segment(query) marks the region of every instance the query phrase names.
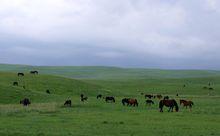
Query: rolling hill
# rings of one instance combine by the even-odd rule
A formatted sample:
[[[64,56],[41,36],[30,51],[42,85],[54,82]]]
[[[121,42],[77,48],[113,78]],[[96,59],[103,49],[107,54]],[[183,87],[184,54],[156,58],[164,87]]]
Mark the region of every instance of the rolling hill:
[[[220,76],[220,71],[208,70],[169,70],[153,69],[131,68],[106,67],[102,66],[36,66],[20,65],[16,65],[0,64],[0,71],[17,72],[28,72],[31,70],[38,70],[40,73],[45,74],[55,75],[73,78],[86,79],[141,79],[162,78],[192,78],[205,77]]]

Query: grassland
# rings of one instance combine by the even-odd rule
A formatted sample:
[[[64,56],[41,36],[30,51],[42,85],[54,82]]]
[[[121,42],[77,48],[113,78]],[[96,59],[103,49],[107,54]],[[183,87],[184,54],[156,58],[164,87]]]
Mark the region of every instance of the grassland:
[[[92,74],[88,74],[88,79],[85,73],[77,72],[73,72],[71,76],[67,76],[62,72],[56,68],[44,72],[34,67],[41,73],[45,73],[36,76],[26,73],[25,77],[17,77],[15,72],[20,71],[28,71],[31,66],[16,66],[9,65],[0,67],[1,70],[6,72],[0,72],[0,135],[5,136],[5,135],[28,136],[32,135],[36,136],[51,135],[68,135],[85,136],[89,135],[102,136],[145,136],[149,135],[176,136],[220,136],[220,77],[217,71],[180,71],[180,73],[173,71],[163,74],[163,70],[158,70],[159,74],[147,73],[151,70],[144,70],[136,73],[128,72],[129,69],[121,70],[124,71],[120,76],[119,72],[116,77],[103,70],[103,74],[96,66],[96,72]],[[159,100],[155,99],[155,106],[147,107],[141,92],[168,95],[172,98],[178,100],[182,98],[194,101],[195,105],[192,112],[181,107],[180,112],[168,113],[166,108],[164,113],[158,112],[158,104]],[[123,107],[120,102],[123,97],[133,97],[138,99],[139,103],[139,107]],[[116,97],[116,104],[106,103],[102,100],[97,100],[96,95],[100,93],[105,95],[112,95]],[[28,107],[24,107],[17,103],[24,97],[31,98],[32,104]],[[83,93],[89,97],[88,101],[84,103],[80,102],[79,97],[80,93]],[[70,108],[64,107],[63,102],[67,99],[71,99],[74,105]],[[214,90],[203,89],[210,81]],[[19,81],[18,87],[12,85],[13,81]],[[118,73],[111,69],[119,69],[121,68],[106,68],[113,73]],[[45,93],[46,89],[51,90],[51,94]],[[65,77],[78,77],[77,79],[67,78]],[[70,73],[75,70],[70,70],[65,73]],[[184,89],[183,84],[187,84]],[[175,96],[178,92],[179,97]],[[97,73],[102,73],[101,76]],[[66,66],[63,70],[65,72]],[[56,75],[63,75],[61,77]],[[24,84],[26,88],[23,88]]]

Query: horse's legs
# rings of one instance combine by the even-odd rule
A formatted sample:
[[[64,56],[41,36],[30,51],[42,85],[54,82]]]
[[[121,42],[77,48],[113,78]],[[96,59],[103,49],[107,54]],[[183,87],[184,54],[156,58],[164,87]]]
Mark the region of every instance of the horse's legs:
[[[174,109],[173,105],[171,108],[171,112],[173,112],[173,107]]]

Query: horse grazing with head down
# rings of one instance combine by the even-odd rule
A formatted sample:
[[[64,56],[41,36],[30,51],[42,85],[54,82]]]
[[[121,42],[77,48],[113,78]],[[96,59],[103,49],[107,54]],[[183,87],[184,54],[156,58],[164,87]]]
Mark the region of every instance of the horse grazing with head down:
[[[159,102],[159,106],[160,112],[163,112],[163,108],[164,106],[169,107],[168,113],[169,112],[171,112],[169,111],[173,112],[173,108],[175,107],[175,111],[178,112],[179,110],[179,108],[177,102],[173,99],[171,100],[162,100]]]
[[[105,101],[107,102],[111,102],[115,103],[115,98],[111,96],[107,96],[106,98],[105,96]]]
[[[180,105],[182,105],[187,108],[189,106],[191,112],[191,109],[194,104],[192,101],[182,100],[180,100]]]
[[[72,103],[71,100],[66,100],[64,104],[64,106],[66,106],[71,107]]]
[[[125,106],[127,104],[128,107],[128,100],[131,98],[123,98],[122,101],[123,106]]]
[[[146,100],[146,104],[150,106],[155,103],[151,100]]]
[[[133,107],[137,106],[138,108],[138,103],[137,99],[130,98],[129,100],[128,98],[128,105],[131,106],[135,106]]]
[[[97,94],[97,99],[101,99],[102,97],[102,95],[100,93],[98,96]]]

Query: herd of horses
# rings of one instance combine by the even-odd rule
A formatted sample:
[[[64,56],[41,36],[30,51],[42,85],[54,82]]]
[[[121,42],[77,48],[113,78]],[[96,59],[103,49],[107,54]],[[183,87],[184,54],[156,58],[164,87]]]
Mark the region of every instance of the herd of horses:
[[[159,94],[155,95],[147,94],[142,93],[140,94],[145,96],[144,97],[146,100],[146,104],[150,106],[150,105],[155,104],[153,100],[153,99],[157,99],[156,98],[160,100],[159,103],[159,111],[162,112],[163,112],[163,107],[165,106],[169,108],[168,112],[173,112],[174,108],[177,113],[179,111],[179,107],[175,99],[170,99],[169,96],[163,96]],[[133,98],[123,98],[121,101],[122,105],[125,106],[129,106],[138,107],[139,104],[137,99]],[[108,96],[104,97],[104,96],[100,94],[95,98],[100,99],[104,99],[106,103],[115,103],[116,101],[115,97],[111,96]],[[193,104],[193,102],[192,101],[184,100],[180,100],[179,104],[187,108],[189,107],[190,111],[191,111]],[[23,106],[27,106],[31,104],[31,103],[30,99],[26,98],[20,101],[20,104],[23,104]],[[83,94],[80,95],[80,99],[83,103],[84,102],[88,100],[88,97]],[[72,105],[72,101],[69,99],[65,101],[64,106],[71,107]],[[38,71],[30,71],[30,74],[37,75],[38,75]],[[26,74],[22,73],[17,73],[17,76],[23,76]],[[13,82],[14,87],[15,86],[18,86],[18,82]],[[205,87],[207,88],[204,87],[204,89],[208,89],[212,90],[214,88],[208,87],[210,88]],[[50,94],[51,92],[47,88],[46,93]],[[177,93],[176,96],[179,96]],[[183,86],[186,87],[186,85]],[[209,85],[210,87],[210,84]]]

